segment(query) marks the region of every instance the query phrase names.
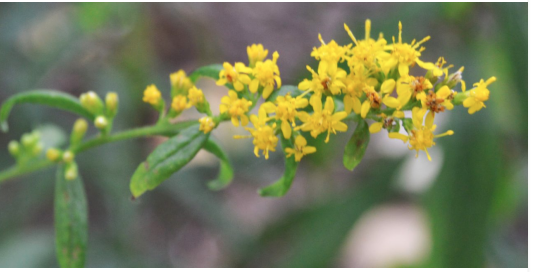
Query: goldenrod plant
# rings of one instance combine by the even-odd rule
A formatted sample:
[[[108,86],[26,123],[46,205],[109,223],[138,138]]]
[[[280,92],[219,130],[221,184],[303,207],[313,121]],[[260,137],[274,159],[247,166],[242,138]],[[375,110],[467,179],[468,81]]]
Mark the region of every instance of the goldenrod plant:
[[[233,138],[242,141],[253,141],[255,156],[269,159],[271,152],[283,152],[285,156],[285,171],[280,179],[271,185],[259,190],[260,196],[281,197],[290,189],[299,162],[318,150],[305,139],[325,134],[325,143],[336,141],[335,134],[347,132],[349,121],[358,124],[345,148],[342,164],[349,170],[353,170],[363,159],[371,134],[386,130],[390,139],[403,141],[418,156],[422,151],[430,161],[429,150],[441,136],[453,136],[453,131],[437,127],[434,121],[436,115],[463,105],[471,115],[483,108],[490,95],[488,86],[497,80],[493,77],[480,81],[468,89],[462,77],[464,66],[453,72],[443,56],[435,62],[423,58],[424,44],[430,36],[407,43],[402,34],[402,23],[398,24],[398,36],[388,41],[381,32],[376,39],[371,36],[371,20],[366,20],[364,38],[358,40],[347,25],[343,26],[353,42],[342,46],[333,40],[326,43],[319,34],[319,46],[312,49],[311,56],[318,61],[317,67],[306,67],[310,75],[296,85],[282,85],[281,73],[277,64],[280,54],[276,51],[271,54],[260,43],[246,47],[249,63],[227,62],[202,67],[189,74],[182,70],[170,75],[170,101],[165,101],[159,88],[152,84],[143,91],[143,101],[159,113],[157,124],[113,133],[113,122],[119,107],[119,96],[109,92],[103,100],[93,91],[82,94],[79,99],[58,91],[42,90],[21,93],[4,101],[0,113],[0,121],[4,132],[8,129],[7,120],[13,105],[23,103],[43,104],[72,112],[81,116],[73,125],[69,146],[43,149],[38,131],[23,135],[20,142],[11,141],[8,148],[17,165],[0,172],[0,184],[14,177],[55,165],[57,169],[55,212],[57,255],[62,267],[78,267],[84,265],[87,236],[87,211],[85,194],[76,159],[78,154],[92,148],[112,142],[147,136],[167,136],[168,140],[159,145],[133,173],[130,183],[131,195],[136,198],[153,189],[187,164],[203,148],[221,160],[221,169],[217,179],[208,183],[209,188],[218,190],[228,186],[233,177],[233,169],[226,154],[210,136],[220,123],[229,121],[236,127],[243,127],[243,132]],[[206,99],[203,91],[195,85],[199,77],[213,78],[218,86],[226,86],[228,90],[218,106],[212,107]],[[183,112],[194,109],[203,115],[199,120],[175,121]],[[90,123],[99,130],[99,134],[85,140],[85,135]],[[416,75],[414,65],[422,68],[427,73]]]

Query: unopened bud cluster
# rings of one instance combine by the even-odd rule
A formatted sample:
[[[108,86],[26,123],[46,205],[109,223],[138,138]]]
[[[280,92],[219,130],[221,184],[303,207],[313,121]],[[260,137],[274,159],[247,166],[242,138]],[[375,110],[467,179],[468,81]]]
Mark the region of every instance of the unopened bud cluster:
[[[38,130],[28,133],[23,134],[20,141],[11,140],[8,145],[8,150],[11,155],[15,158],[18,164],[23,164],[28,162],[34,159],[39,157],[42,153],[43,149],[43,145],[41,142],[41,136]]]
[[[111,128],[112,122],[118,110],[118,95],[114,92],[107,93],[105,100],[105,104],[102,100],[95,92],[91,91],[85,93],[80,96],[80,101],[81,105],[95,116],[94,121],[94,126],[105,133],[109,132]]]

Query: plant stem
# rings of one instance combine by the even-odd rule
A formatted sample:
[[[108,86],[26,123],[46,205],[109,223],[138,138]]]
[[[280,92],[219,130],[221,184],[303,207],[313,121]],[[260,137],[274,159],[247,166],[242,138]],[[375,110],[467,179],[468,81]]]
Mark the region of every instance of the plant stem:
[[[3,171],[0,171],[0,184],[4,183],[6,181],[15,177],[23,175],[32,172],[52,166],[54,163],[48,160],[44,159],[41,160],[36,162],[33,162],[24,166],[15,165]]]
[[[114,134],[98,136],[71,148],[71,150],[76,154],[101,145],[112,142],[131,139],[141,137],[153,136],[157,135],[164,136],[171,136],[177,134],[182,129],[199,122],[195,121],[187,121],[175,124],[161,123],[155,125],[128,130]],[[1,184],[12,178],[46,168],[52,166],[54,163],[46,159],[41,160],[28,165],[20,166],[13,166],[0,172],[0,184]]]

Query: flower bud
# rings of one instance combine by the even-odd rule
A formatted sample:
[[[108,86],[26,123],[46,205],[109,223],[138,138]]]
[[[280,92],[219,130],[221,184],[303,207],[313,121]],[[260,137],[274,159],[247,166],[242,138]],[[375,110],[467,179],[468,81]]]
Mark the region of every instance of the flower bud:
[[[200,127],[199,125],[199,130],[204,132],[204,134],[206,134],[213,130],[213,127],[214,129],[216,125],[215,123],[211,117],[206,116],[199,119]]]
[[[53,162],[57,162],[62,156],[61,151],[55,148],[49,148],[46,153],[46,155],[47,159]]]
[[[425,78],[429,80],[432,84],[435,84],[437,82],[438,78],[436,75],[435,77],[432,70],[430,70],[425,74]]]
[[[118,102],[119,102],[117,93],[113,92],[108,92],[110,93],[107,93],[105,101],[106,103],[106,116],[111,118],[115,116],[118,110]]]
[[[101,129],[101,130],[106,128],[108,125],[108,120],[103,116],[99,116],[95,119],[94,124],[96,128]]]
[[[77,164],[74,162],[72,162],[67,165],[64,176],[66,180],[73,180],[77,178],[78,176],[78,171]]]
[[[38,143],[33,147],[32,152],[32,154],[35,156],[39,155],[42,152],[43,148],[43,147],[42,143]]]
[[[183,70],[180,70],[176,72],[171,74],[170,73],[171,91],[171,96],[174,97],[180,94],[182,95],[186,95],[188,90],[192,87],[195,86],[187,75]]]
[[[69,163],[73,161],[74,161],[74,157],[75,157],[74,153],[71,151],[65,151],[63,154],[62,158],[64,162]]]
[[[103,103],[99,96],[94,92],[90,91],[80,96],[80,102],[84,108],[85,108],[92,113],[96,115],[97,114],[101,114],[103,111],[103,107],[104,109]]]
[[[80,142],[83,138],[84,137],[88,127],[88,124],[86,120],[82,118],[78,118],[80,119],[77,119],[73,126],[73,129],[71,135],[71,144],[76,144]]]
[[[464,69],[464,67],[461,67],[458,71],[449,76],[449,78],[447,82],[447,86],[452,89],[457,85],[457,84],[462,82],[462,73]]]
[[[20,150],[20,146],[18,142],[13,140],[14,141],[10,141],[8,145],[8,149],[11,155],[16,156],[19,154]]]
[[[38,140],[35,136],[34,134],[26,133],[25,135],[24,133],[21,139],[21,142],[24,147],[30,147],[36,144]]]

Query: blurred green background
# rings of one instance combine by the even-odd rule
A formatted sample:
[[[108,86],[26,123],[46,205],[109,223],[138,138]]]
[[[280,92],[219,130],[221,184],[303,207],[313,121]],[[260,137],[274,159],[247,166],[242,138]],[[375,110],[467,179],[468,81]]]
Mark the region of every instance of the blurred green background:
[[[309,54],[314,46],[319,46],[318,33],[328,42],[331,38],[344,45],[350,41],[343,28],[346,22],[359,39],[363,37],[365,19],[372,19],[372,37],[382,31],[388,40],[397,33],[398,20],[403,22],[403,37],[408,40],[432,36],[421,59],[433,62],[441,55],[458,68],[465,65],[464,78],[469,86],[483,78],[497,76],[486,108],[471,116],[463,106],[437,116],[438,128],[455,130],[455,136],[439,139],[430,152],[434,161],[428,162],[423,156],[418,159],[399,141],[389,140],[384,132],[372,136],[366,156],[353,173],[342,165],[343,148],[355,126],[331,139],[329,146],[317,140],[319,152],[306,158],[300,166],[292,188],[285,197],[278,199],[258,197],[256,190],[276,180],[283,172],[283,155],[280,150],[267,161],[253,156],[251,142],[231,139],[233,134],[243,134],[243,129],[224,124],[213,134],[230,156],[236,171],[235,183],[221,192],[210,192],[204,184],[218,174],[218,161],[203,150],[189,165],[155,190],[134,201],[130,199],[129,180],[136,167],[163,138],[140,139],[110,144],[81,154],[77,158],[88,196],[90,219],[87,267],[527,267],[527,53],[527,4],[482,3],[340,4],[246,4],[7,4],[0,5],[0,103],[15,93],[38,88],[58,89],[76,96],[91,89],[103,96],[109,91],[117,91],[120,97],[120,111],[115,123],[115,131],[154,123],[157,117],[155,111],[141,101],[143,89],[154,82],[168,97],[168,74],[181,68],[189,72],[202,65],[247,60],[246,45],[261,43],[272,52],[280,51],[279,63],[283,84],[295,85],[307,75],[305,65],[317,65]],[[53,216],[54,168],[15,179],[0,186],[0,267],[56,267]],[[10,118],[10,132],[0,135],[0,170],[15,164],[5,148],[9,141],[44,124],[54,124],[44,136],[48,142],[62,130],[69,132],[76,116],[41,106],[22,105],[15,108]],[[227,91],[206,79],[198,83],[214,106]],[[182,118],[198,118],[198,114],[190,112]]]

